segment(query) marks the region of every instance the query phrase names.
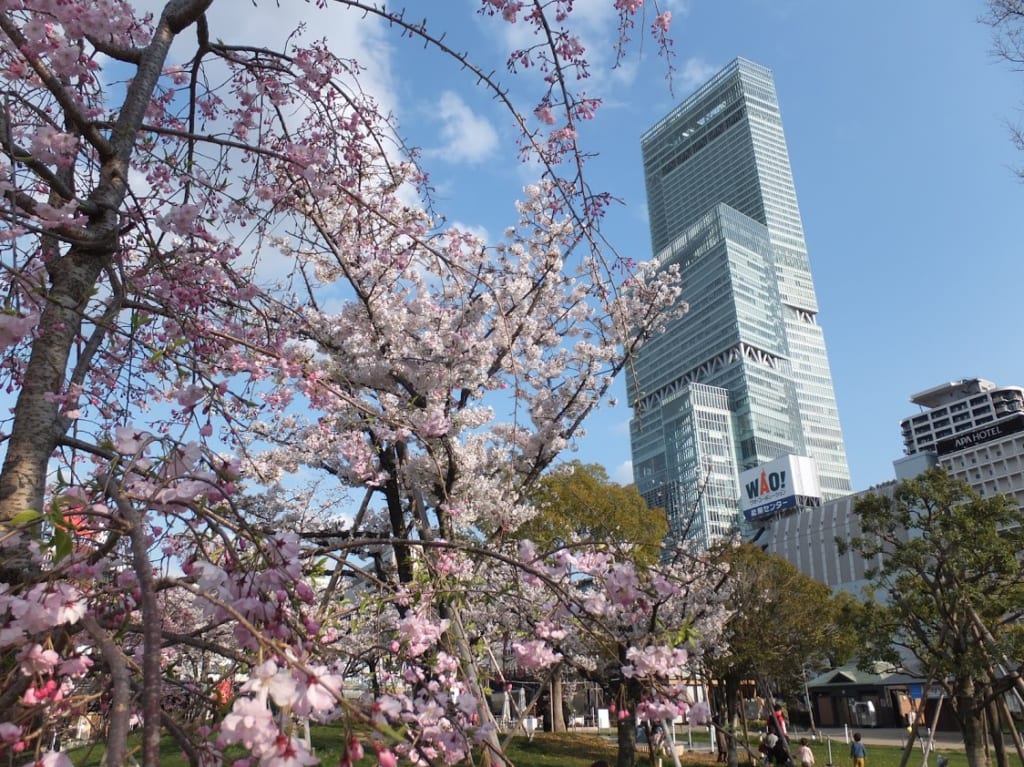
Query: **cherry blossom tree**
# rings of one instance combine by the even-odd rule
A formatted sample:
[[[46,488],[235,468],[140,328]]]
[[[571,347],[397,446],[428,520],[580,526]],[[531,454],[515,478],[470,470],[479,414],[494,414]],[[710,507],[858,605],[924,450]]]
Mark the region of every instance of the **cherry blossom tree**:
[[[425,169],[393,120],[360,85],[363,69],[323,42],[293,36],[281,49],[236,42],[209,22],[214,0],[170,0],[149,15],[120,0],[79,4],[53,0],[3,0],[0,4],[0,125],[4,307],[0,316],[1,374],[12,403],[0,473],[0,649],[0,748],[52,766],[69,763],[50,736],[89,711],[102,715],[109,766],[127,763],[129,728],[142,721],[141,763],[158,764],[161,738],[174,738],[192,765],[219,764],[225,748],[239,743],[259,765],[316,763],[293,718],[343,722],[351,736],[343,765],[374,749],[380,761],[459,762],[477,748],[486,760],[504,761],[483,688],[495,656],[484,620],[519,613],[502,634],[520,663],[540,668],[556,661],[556,643],[582,625],[645,625],[623,643],[624,673],[649,681],[647,709],[678,705],[678,691],[652,681],[677,678],[685,654],[713,635],[720,617],[692,567],[684,596],[681,573],[640,572],[597,548],[538,553],[512,548],[510,533],[534,514],[525,495],[598,405],[614,377],[677,301],[673,275],[638,266],[603,241],[599,220],[613,198],[588,186],[577,131],[600,104],[574,88],[587,74],[586,50],[574,32],[572,2],[484,0],[478,10],[494,24],[524,24],[532,43],[508,55],[509,74],[539,71],[539,92],[522,108],[496,76],[447,44],[443,26],[355,0],[316,3],[321,15],[354,10],[442,53],[508,109],[525,166],[535,170],[502,238],[489,242],[437,214]],[[617,14],[620,57],[637,25],[646,25],[667,56],[669,14],[642,0],[609,0]],[[185,716],[160,704],[173,686],[205,702]],[[700,630],[672,636],[656,613]],[[360,493],[354,514],[336,504],[341,493]]]

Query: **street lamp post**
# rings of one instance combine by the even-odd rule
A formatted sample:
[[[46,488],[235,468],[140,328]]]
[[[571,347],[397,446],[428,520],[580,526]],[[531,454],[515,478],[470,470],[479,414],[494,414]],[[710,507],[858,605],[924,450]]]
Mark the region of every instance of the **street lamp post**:
[[[805,700],[805,704],[807,708],[809,717],[810,729],[813,737],[817,737],[814,715],[809,694],[809,689],[807,683],[807,671],[806,666],[802,666]]]

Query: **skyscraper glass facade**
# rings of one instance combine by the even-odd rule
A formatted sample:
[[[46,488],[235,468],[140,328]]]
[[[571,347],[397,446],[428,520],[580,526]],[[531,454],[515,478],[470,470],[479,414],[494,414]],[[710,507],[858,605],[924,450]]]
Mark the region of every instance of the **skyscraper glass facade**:
[[[818,309],[772,74],[767,68],[738,58],[642,136],[642,147],[653,250],[661,266],[681,266],[683,297],[690,310],[642,348],[627,388],[634,411],[631,430],[634,473],[638,488],[651,504],[668,508],[672,535],[703,544],[738,527],[738,473],[788,453],[814,458],[825,500],[850,493],[849,474],[822,331],[816,321]],[[724,418],[729,427],[731,489],[723,491],[725,464],[709,460]]]

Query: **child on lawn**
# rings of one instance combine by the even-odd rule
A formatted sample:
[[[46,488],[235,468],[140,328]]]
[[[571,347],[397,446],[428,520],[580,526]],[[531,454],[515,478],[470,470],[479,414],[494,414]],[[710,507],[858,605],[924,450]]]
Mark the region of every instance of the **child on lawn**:
[[[864,745],[861,741],[861,733],[857,732],[853,734],[853,742],[851,743],[850,754],[852,759],[853,767],[865,767],[866,755],[866,749]]]
[[[797,751],[797,759],[801,767],[814,767],[815,762],[813,753],[809,747],[809,743],[808,738],[804,737],[800,739],[800,746]]]

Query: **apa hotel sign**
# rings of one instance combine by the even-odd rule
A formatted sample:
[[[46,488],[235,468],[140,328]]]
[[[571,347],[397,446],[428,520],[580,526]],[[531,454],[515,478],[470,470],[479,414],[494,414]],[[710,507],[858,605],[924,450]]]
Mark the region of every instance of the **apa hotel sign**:
[[[953,453],[1003,438],[1012,434],[1024,431],[1024,415],[1019,414],[1002,420],[982,426],[972,431],[937,441],[935,449],[938,455]]]
[[[740,508],[747,520],[754,520],[770,516],[785,510],[795,508],[806,499],[821,499],[821,493],[816,466],[812,459],[802,456],[787,455],[742,473],[740,477]]]

